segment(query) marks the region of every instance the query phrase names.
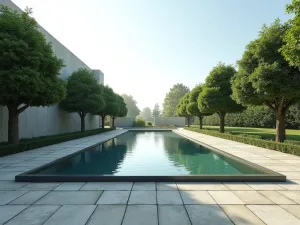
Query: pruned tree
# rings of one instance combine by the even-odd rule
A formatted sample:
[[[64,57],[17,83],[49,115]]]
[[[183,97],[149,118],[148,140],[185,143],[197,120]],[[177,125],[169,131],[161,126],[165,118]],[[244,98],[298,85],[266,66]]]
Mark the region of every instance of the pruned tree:
[[[190,97],[190,93],[189,92],[185,94],[180,100],[178,105],[177,106],[176,112],[178,116],[185,117],[189,128],[190,124],[192,117],[188,112],[187,109],[187,105],[188,107]]]
[[[75,112],[80,116],[81,120],[81,132],[85,132],[85,118],[88,113],[94,114],[104,108],[105,104],[102,94],[103,92],[103,86],[98,84],[96,79],[90,70],[83,68],[79,68],[77,71],[73,72],[71,76],[68,78],[66,88],[67,86],[67,93],[65,99],[60,103],[60,107],[64,110],[70,113]]]
[[[198,117],[199,121],[199,128],[202,129],[203,127],[203,120],[204,116],[208,116],[213,114],[211,113],[205,113],[201,112],[198,106],[198,98],[203,89],[203,85],[198,85],[194,88],[193,88],[189,94],[189,104],[186,106],[187,112],[189,115]]]
[[[210,73],[206,80],[205,84],[202,91],[199,96],[197,101],[199,110],[204,113],[217,113],[220,119],[220,132],[224,134],[225,126],[225,114],[230,113],[241,111],[244,109],[241,105],[237,103],[231,98],[232,93],[231,82],[230,84],[232,78],[236,72],[233,66],[219,63]]]
[[[44,36],[38,29],[38,25],[34,18],[30,17],[30,11],[19,13],[4,6],[0,6],[0,105],[6,106],[9,112],[8,127],[8,143],[19,144],[19,115],[30,106],[50,106],[59,102],[65,96],[65,88],[62,81],[58,76],[60,71],[63,66],[63,61],[55,56],[52,50],[51,44],[47,42]]]
[[[239,71],[234,77],[232,82],[233,90],[233,98],[242,104],[247,105],[265,105],[272,109],[276,115],[276,142],[282,142],[286,139],[285,130],[285,119],[286,113],[289,108],[300,100],[300,75],[299,68],[297,67],[290,66],[279,51],[285,43],[283,37],[289,26],[288,24],[281,24],[279,20],[277,20],[269,26],[264,25],[257,39],[248,44],[242,58],[238,63]]]
[[[166,95],[164,100],[163,107],[163,115],[167,117],[172,117],[177,115],[176,113],[177,105],[178,105],[180,100],[185,94],[189,92],[189,88],[182,84],[175,84]]]
[[[106,85],[106,86],[103,87],[103,97],[105,104],[105,106],[99,111],[98,111],[95,113],[101,117],[102,124],[102,128],[106,127],[105,126],[105,120],[106,116],[107,116],[113,113],[117,104],[117,97],[114,92],[113,89]]]
[[[126,104],[122,96],[115,94],[115,96],[117,100],[115,103],[114,107],[112,109],[110,116],[112,120],[112,127],[115,127],[115,119],[119,117],[125,117],[127,115],[128,111]]]

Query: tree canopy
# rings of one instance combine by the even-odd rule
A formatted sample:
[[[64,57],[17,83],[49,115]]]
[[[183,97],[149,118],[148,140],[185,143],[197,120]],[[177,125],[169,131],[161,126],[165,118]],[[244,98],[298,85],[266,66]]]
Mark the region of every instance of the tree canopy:
[[[294,18],[289,21],[289,25],[290,25],[286,30],[285,34],[283,34],[283,40],[284,42],[281,48],[282,53],[285,58],[291,65],[300,67],[300,45],[299,41],[300,37],[300,1],[298,0],[293,0],[292,3],[287,5],[286,8],[287,13],[292,14],[294,14]]]
[[[127,116],[130,117],[135,117],[139,115],[140,111],[138,107],[137,108],[137,103],[134,99],[133,96],[125,94],[120,95],[123,97],[124,101],[126,104],[128,112],[127,111]]]
[[[8,133],[8,142],[16,144],[19,142],[18,117],[25,109],[31,106],[49,106],[57,103],[65,96],[65,89],[63,83],[58,76],[60,71],[63,66],[63,61],[55,56],[52,50],[50,42],[49,44],[43,35],[38,29],[38,25],[34,18],[31,17],[29,11],[19,13],[4,6],[0,6],[0,105],[7,106],[9,112]]]
[[[90,70],[81,68],[76,71],[72,73],[72,75],[68,78],[67,83],[67,93],[65,98],[60,104],[61,108],[69,112],[77,112],[81,119],[81,132],[85,131],[85,116],[89,113],[96,113],[100,111],[104,108],[105,104],[102,94],[103,92],[103,86],[98,84],[96,79]]]
[[[193,88],[189,94],[189,102],[187,106],[186,107],[187,113],[192,116],[195,116],[199,118],[199,125],[200,129],[202,129],[202,125],[203,117],[206,116],[211,115],[211,113],[205,113],[201,112],[198,106],[198,98],[203,89],[203,85],[198,85],[194,88]]]
[[[242,58],[238,63],[239,70],[234,77],[232,82],[233,88],[233,98],[237,100],[240,103],[246,105],[266,105],[276,112],[276,127],[277,133],[276,140],[281,142],[285,140],[285,115],[288,108],[300,100],[300,78],[299,69],[296,67],[290,66],[279,51],[284,44],[283,36],[290,25],[286,24],[281,24],[279,20],[277,20],[269,26],[264,25],[257,39],[248,44]]]
[[[112,114],[117,106],[117,97],[114,92],[112,88],[111,88],[107,85],[105,86],[103,86],[103,98],[105,103],[104,107],[96,112],[95,113],[101,117],[102,124],[102,128],[104,128],[105,124],[105,117],[108,115]]]
[[[176,115],[176,110],[180,100],[185,94],[189,92],[189,88],[182,84],[175,84],[166,95],[164,100],[163,107],[163,115],[167,117],[177,116]]]
[[[187,105],[188,107],[190,97],[190,93],[189,92],[185,94],[180,100],[178,105],[177,106],[176,112],[178,116],[185,117],[187,121],[189,127],[190,125],[190,121],[192,117],[188,112],[187,109]]]
[[[243,107],[235,102],[231,97],[232,93],[231,84],[230,82],[236,71],[234,67],[230,65],[226,65],[221,63],[219,63],[210,73],[206,79],[206,81],[203,90],[200,94],[198,98],[198,106],[200,111],[204,113],[217,113],[220,118],[220,132],[224,132],[224,121],[226,113],[237,112],[243,110]]]
[[[124,117],[128,114],[128,110],[125,102],[122,96],[118,95],[119,94],[114,94],[116,98],[116,102],[114,104],[113,110],[111,110],[110,114],[112,121],[112,127],[115,127],[115,119],[119,117]]]

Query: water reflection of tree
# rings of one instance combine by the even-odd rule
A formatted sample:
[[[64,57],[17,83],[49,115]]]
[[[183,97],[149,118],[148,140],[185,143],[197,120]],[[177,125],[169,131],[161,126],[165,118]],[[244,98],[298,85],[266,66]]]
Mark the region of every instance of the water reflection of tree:
[[[212,169],[216,166],[225,166],[224,164],[225,162],[215,155],[210,153],[211,151],[198,144],[191,141],[187,139],[174,134],[170,135],[166,135],[164,139],[164,146],[166,153],[168,156],[169,160],[173,162],[175,166],[184,166],[186,170],[187,170],[192,174],[202,174],[207,173],[208,168],[212,168]]]

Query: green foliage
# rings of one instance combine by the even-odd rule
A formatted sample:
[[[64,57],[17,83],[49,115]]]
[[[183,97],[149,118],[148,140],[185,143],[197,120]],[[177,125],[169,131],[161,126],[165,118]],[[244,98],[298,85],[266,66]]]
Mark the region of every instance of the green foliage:
[[[257,39],[249,43],[243,55],[242,59],[238,62],[239,70],[234,77],[232,81],[233,91],[233,98],[240,103],[246,105],[260,105],[264,104],[276,112],[277,126],[277,141],[285,141],[285,114],[289,107],[300,100],[300,78],[299,69],[290,65],[284,58],[279,51],[284,44],[283,37],[289,26],[286,24],[281,24],[279,20],[277,20],[268,27],[264,25]]]
[[[287,5],[286,9],[287,13],[294,14],[294,18],[293,19],[289,21],[289,26],[290,25],[286,31],[283,37],[284,44],[280,49],[282,53],[285,58],[291,65],[299,67],[300,65],[300,45],[299,41],[300,37],[300,1],[298,0],[293,0],[291,4]]]
[[[145,120],[144,120],[141,118],[137,117],[136,120],[133,125],[135,127],[145,127]]]
[[[76,71],[72,73],[72,75],[68,78],[67,87],[67,92],[66,97],[60,104],[61,108],[69,112],[77,112],[81,118],[81,130],[84,131],[85,129],[84,119],[86,114],[99,112],[100,110],[104,108],[105,104],[102,94],[103,92],[103,86],[98,84],[94,76],[90,70],[81,68]]]
[[[98,129],[86,131],[84,133],[80,132],[69,133],[50,136],[41,137],[29,139],[24,139],[20,141],[20,144],[16,145],[15,144],[5,145],[1,145],[0,148],[0,157],[17,153],[33,149],[42,147],[59,143],[75,139],[86,137],[92,135],[94,135],[113,130],[112,128],[108,128],[102,129]]]
[[[59,72],[63,66],[63,61],[54,55],[50,43],[48,43],[43,35],[38,29],[38,25],[34,18],[30,17],[29,12],[25,12],[19,13],[4,6],[0,6],[0,105],[7,106],[9,113],[9,142],[17,144],[19,140],[18,131],[18,115],[30,106],[48,106],[53,105],[60,101],[65,96],[65,89],[62,81],[58,78]]]
[[[152,116],[153,118],[158,117],[161,115],[161,111],[158,103],[156,103],[152,111]]]
[[[105,125],[105,119],[107,115],[109,115],[114,114],[118,106],[117,101],[117,96],[114,92],[113,89],[106,85],[107,86],[103,86],[103,97],[105,104],[103,108],[93,113],[101,117],[102,124],[102,128],[104,128],[104,126],[107,126],[107,122]]]
[[[186,108],[189,115],[198,117],[199,121],[200,129],[202,129],[202,121],[204,116],[208,116],[212,114],[210,113],[205,113],[201,112],[198,106],[198,98],[203,89],[203,85],[197,85],[196,87],[192,89],[189,95],[189,102]]]
[[[226,133],[221,133],[214,131],[206,130],[195,128],[185,128],[185,129],[196,132],[208,135],[222,138],[247,144],[278,151],[295,155],[300,156],[300,145],[294,144],[293,144],[280,143],[272,141],[264,140],[257,138],[250,137],[237,135]]]
[[[150,108],[149,107],[145,107],[140,114],[140,118],[141,117],[145,120],[150,120],[152,116],[152,113]]]
[[[238,104],[231,98],[232,92],[230,81],[236,72],[233,66],[222,64],[221,63],[214,67],[210,73],[206,80],[203,90],[200,94],[198,98],[198,106],[201,111],[205,113],[223,113],[223,114],[241,111],[244,108]]]
[[[147,125],[149,126],[153,126],[152,122],[148,122]]]
[[[166,95],[164,100],[163,107],[163,115],[167,117],[177,116],[176,115],[176,110],[180,100],[185,94],[189,92],[189,88],[182,84],[175,84]]]
[[[125,117],[128,113],[127,107],[125,102],[122,96],[118,95],[119,94],[114,94],[116,99],[116,102],[115,102],[111,112],[109,115],[111,116],[112,120],[112,127],[114,127],[114,122],[117,117]]]
[[[134,99],[133,96],[125,94],[122,94],[123,99],[126,104],[128,111],[127,116],[130,117],[135,117],[139,115],[140,111],[138,107],[137,108],[137,103]]]
[[[189,127],[190,125],[190,124],[192,117],[188,112],[187,109],[187,105],[188,107],[190,97],[190,93],[189,92],[185,94],[180,100],[178,105],[177,106],[176,112],[178,116],[185,117],[187,121]]]
[[[199,96],[197,101],[199,110],[204,113],[217,113],[220,118],[220,132],[224,132],[224,118],[227,113],[231,113],[241,111],[243,110],[243,107],[235,102],[231,97],[232,93],[231,85],[230,81],[236,72],[233,66],[227,65],[220,63],[212,70],[207,78],[203,89]]]

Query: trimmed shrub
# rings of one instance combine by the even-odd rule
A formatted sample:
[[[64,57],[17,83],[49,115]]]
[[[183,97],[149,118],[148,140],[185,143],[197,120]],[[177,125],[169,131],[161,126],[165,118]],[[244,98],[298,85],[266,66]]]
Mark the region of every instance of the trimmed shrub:
[[[300,145],[294,144],[294,142],[280,143],[273,141],[256,138],[234,134],[226,133],[220,133],[217,131],[205,130],[201,130],[197,128],[191,128],[185,127],[184,129],[204,134],[217,137],[226,139],[243,143],[253,145],[259,147],[265,148],[278,151],[295,155],[300,156]]]
[[[148,126],[152,126],[152,122],[148,122],[147,124]]]
[[[109,131],[114,130],[113,128],[104,128],[106,129],[99,128],[101,129],[90,130],[83,132],[78,132],[62,134],[58,135],[46,136],[29,139],[21,139],[19,144],[17,145],[12,145],[4,144],[0,146],[0,157],[17,153],[33,149],[42,147],[59,143],[89,136],[98,134]]]
[[[133,125],[135,127],[145,127],[145,121],[144,120],[140,118],[136,118],[136,120]]]

